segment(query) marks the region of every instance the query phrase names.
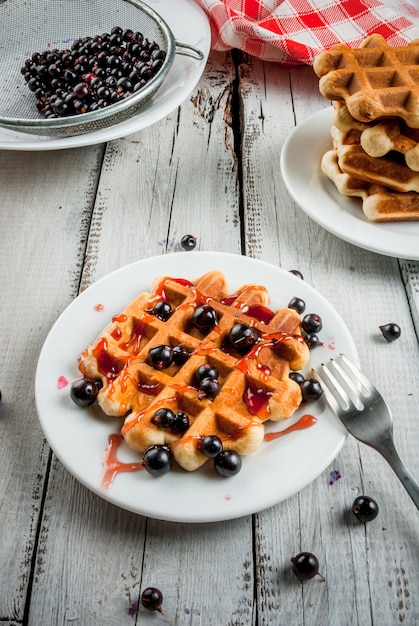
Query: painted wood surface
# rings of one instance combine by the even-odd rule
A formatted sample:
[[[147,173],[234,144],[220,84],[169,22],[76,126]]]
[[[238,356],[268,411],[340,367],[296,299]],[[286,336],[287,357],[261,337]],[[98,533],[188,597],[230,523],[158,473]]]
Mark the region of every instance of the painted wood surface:
[[[199,249],[242,253],[290,269],[300,269],[306,281],[325,296],[343,317],[356,341],[362,368],[383,392],[394,413],[395,443],[414,476],[419,477],[419,380],[417,373],[419,350],[419,263],[374,254],[338,239],[311,221],[289,197],[280,175],[279,158],[282,146],[293,127],[325,105],[310,67],[288,70],[238,54],[212,54],[200,83],[187,101],[167,118],[145,130],[101,146],[42,153],[0,152],[1,289],[0,328],[1,337],[0,474],[0,622],[5,624],[56,625],[176,624],[192,626],[353,624],[389,626],[419,624],[419,514],[379,454],[349,439],[339,455],[314,483],[271,509],[232,522],[205,524],[178,524],[148,519],[117,508],[94,495],[73,478],[50,451],[37,420],[33,386],[38,354],[53,322],[78,293],[115,268],[140,259],[177,251],[183,233],[195,234]],[[317,578],[302,584],[292,575],[290,558],[303,549],[317,554],[325,582]],[[350,511],[353,499],[362,492],[374,496],[380,505],[380,516],[371,524],[359,524]],[[164,593],[164,613],[155,615],[137,606],[140,591],[151,584]],[[402,337],[391,345],[382,339],[378,325],[395,320],[402,328]],[[341,478],[329,485],[331,471],[338,471]]]

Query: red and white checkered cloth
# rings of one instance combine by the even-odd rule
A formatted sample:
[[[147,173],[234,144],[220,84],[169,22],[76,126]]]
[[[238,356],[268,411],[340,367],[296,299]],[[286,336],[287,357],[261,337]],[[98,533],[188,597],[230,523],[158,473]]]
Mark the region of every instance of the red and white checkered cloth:
[[[378,33],[384,36],[390,45],[403,45],[415,38],[419,37],[419,10],[417,0],[385,0],[385,5],[378,0],[196,0],[208,15],[210,22],[212,37],[212,48],[221,51],[236,48],[267,61],[275,61],[287,66],[311,64],[315,55],[337,43],[343,42],[352,47],[358,47],[362,40],[373,33]]]

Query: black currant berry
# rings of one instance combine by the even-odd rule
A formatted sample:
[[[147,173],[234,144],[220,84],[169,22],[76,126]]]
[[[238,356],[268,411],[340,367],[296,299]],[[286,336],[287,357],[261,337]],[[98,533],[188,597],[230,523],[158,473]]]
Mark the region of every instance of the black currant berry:
[[[202,305],[195,310],[192,318],[192,322],[195,327],[199,330],[203,332],[208,332],[213,328],[218,325],[218,319],[217,314],[213,307],[209,305]]]
[[[166,54],[157,43],[144,40],[143,36],[128,29],[121,33],[117,32],[74,40],[70,49],[36,52],[25,63],[21,70],[29,89],[34,92],[37,99],[36,107],[47,118],[60,117],[94,111],[119,101],[145,85],[162,67]]]
[[[172,350],[170,346],[161,344],[154,346],[149,350],[148,357],[148,362],[154,369],[158,370],[162,370],[167,368],[172,364],[173,358]]]
[[[224,450],[217,455],[214,459],[214,467],[217,473],[222,476],[227,477],[233,476],[237,474],[240,470],[242,466],[242,462],[241,458],[235,451],[231,450]]]
[[[167,428],[171,427],[175,418],[174,412],[168,408],[162,407],[156,411],[153,417],[152,421],[157,425],[162,428]]]
[[[310,333],[315,333],[319,332],[322,328],[322,321],[320,316],[316,314],[312,313],[305,316],[302,321],[302,327],[305,332]]]
[[[256,329],[250,326],[241,323],[237,323],[229,330],[229,340],[231,345],[234,349],[237,352],[241,355],[247,354],[254,345],[258,343],[259,339],[259,336]]]
[[[74,403],[81,407],[86,407],[92,405],[96,400],[98,393],[99,388],[100,388],[96,382],[88,379],[81,378],[73,382],[71,386],[70,392],[70,396]]]
[[[289,273],[291,273],[296,276],[302,280],[304,280],[303,274],[298,270],[294,269],[290,270],[289,269]]]
[[[219,394],[220,390],[220,384],[218,380],[211,378],[204,378],[200,383],[199,387],[199,391],[206,397],[212,400]]]
[[[321,343],[319,338],[317,334],[313,332],[309,332],[311,333],[307,333],[304,337],[304,340],[310,350],[315,348],[319,346]]]
[[[143,457],[144,468],[153,476],[158,477],[167,473],[170,469],[172,456],[169,447],[164,445],[152,445],[145,450]]]
[[[150,611],[157,611],[162,612],[162,606],[163,598],[162,594],[160,590],[154,587],[149,587],[144,590],[141,595],[141,603],[143,607]]]
[[[189,423],[189,418],[187,414],[183,412],[178,412],[174,417],[173,421],[171,425],[172,429],[180,433],[186,432],[188,430],[190,422]]]
[[[377,517],[379,510],[378,505],[375,500],[368,496],[358,496],[354,501],[352,506],[352,510],[355,516],[362,522],[368,522],[373,520]]]
[[[295,575],[302,581],[308,580],[318,575],[324,580],[324,578],[319,572],[319,563],[317,557],[313,554],[309,552],[302,552],[291,558],[292,566],[292,570]]]
[[[188,251],[193,250],[196,246],[196,244],[197,238],[192,235],[187,234],[183,236],[181,240],[181,244],[182,248]]]
[[[300,387],[305,380],[305,379],[304,375],[299,372],[293,371],[292,370],[289,374],[289,378],[290,378],[296,382]]]
[[[300,314],[301,314],[305,311],[306,305],[305,301],[300,298],[296,297],[294,297],[289,301],[288,306],[288,308],[295,310]]]
[[[384,338],[389,342],[395,341],[399,338],[401,334],[401,330],[400,326],[395,323],[389,323],[384,325],[380,325],[379,328],[381,331]]]
[[[218,371],[215,367],[208,363],[205,363],[198,368],[195,374],[198,382],[199,383],[205,379],[206,378],[214,379],[218,379]]]
[[[319,399],[323,392],[320,384],[315,378],[305,379],[301,385],[301,389],[303,401],[307,402],[311,402],[315,401]]]
[[[171,306],[169,302],[165,301],[158,301],[154,307],[153,312],[156,317],[163,321],[167,321],[171,315],[173,311]]]
[[[223,448],[221,439],[214,435],[210,435],[203,437],[200,447],[205,456],[209,458],[214,458],[220,453],[221,453]]]
[[[180,345],[176,346],[172,349],[172,353],[173,361],[178,365],[183,365],[187,361],[191,354],[191,353],[184,345],[178,344]]]

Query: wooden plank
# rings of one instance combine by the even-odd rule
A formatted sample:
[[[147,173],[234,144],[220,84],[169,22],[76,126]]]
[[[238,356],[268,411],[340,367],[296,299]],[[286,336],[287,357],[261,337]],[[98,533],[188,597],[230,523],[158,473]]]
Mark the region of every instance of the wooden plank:
[[[0,481],[0,515],[2,530],[0,544],[2,567],[0,571],[0,618],[20,621],[23,617],[36,539],[39,513],[42,506],[44,483],[49,461],[49,449],[45,442],[37,419],[33,393],[34,376],[39,352],[52,323],[77,292],[84,249],[102,155],[101,146],[78,150],[39,154],[0,152],[0,226],[3,240],[0,251],[2,298],[0,313],[1,350],[0,355],[1,387],[2,391],[0,445],[2,451]]]
[[[375,452],[351,440],[325,472],[300,494],[257,516],[256,533],[258,585],[257,600],[260,624],[275,624],[295,621],[297,615],[305,625],[325,623],[354,624],[393,624],[403,621],[413,625],[418,614],[417,539],[416,511],[391,471]],[[415,370],[418,357],[418,345],[410,309],[396,259],[373,254],[339,240],[311,221],[290,199],[284,187],[277,165],[282,144],[293,127],[292,103],[296,124],[324,106],[323,99],[315,97],[317,80],[309,67],[290,71],[247,58],[240,74],[244,131],[243,148],[244,206],[249,254],[280,264],[285,269],[295,268],[336,307],[348,325],[357,343],[363,368],[385,393],[397,412],[397,444],[415,476],[419,474],[416,446],[419,430],[413,399],[418,394],[418,381],[410,373]],[[289,558],[301,549],[317,553],[326,581],[325,585],[318,579],[302,585],[291,574]],[[380,518],[364,529],[349,511],[354,497],[363,492],[376,496],[381,508]],[[405,338],[393,344],[383,341],[378,324],[396,320],[403,326]],[[329,471],[337,469],[343,478],[332,485],[328,484]]]
[[[419,337],[419,262],[415,261],[401,260],[400,263],[401,270],[406,289],[406,293],[410,304],[412,317],[416,332],[417,337]],[[418,243],[418,249],[419,247],[419,241]]]
[[[129,611],[139,624],[155,622],[156,617],[140,607],[136,616],[139,593],[146,586],[158,586],[164,594],[164,614],[158,616],[159,623],[188,625],[229,623],[252,625],[253,616],[252,517],[228,523],[201,525],[173,524],[142,518],[109,506],[79,486],[58,463],[54,463],[48,488],[45,515],[48,531],[38,544],[43,566],[36,572],[30,610],[30,624],[68,624],[71,618],[81,624],[117,624],[126,622]],[[231,147],[232,135],[228,120],[229,104],[235,71],[228,55],[215,55],[191,98],[177,111],[149,129],[108,144],[87,245],[86,258],[81,288],[121,265],[149,256],[178,250],[181,236],[187,233],[196,235],[199,249],[222,249],[240,253],[240,224],[238,219],[237,164]]]

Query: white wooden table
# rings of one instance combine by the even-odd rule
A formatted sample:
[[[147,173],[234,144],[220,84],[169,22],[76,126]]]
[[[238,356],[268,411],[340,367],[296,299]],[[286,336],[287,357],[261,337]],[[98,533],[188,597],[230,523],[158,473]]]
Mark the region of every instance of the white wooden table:
[[[197,250],[230,252],[262,259],[288,270],[295,269],[336,308],[349,327],[358,348],[362,368],[383,392],[394,413],[396,445],[415,478],[419,478],[419,343],[419,263],[372,253],[336,238],[310,220],[291,199],[280,176],[279,162],[281,147],[294,126],[328,104],[318,93],[317,80],[309,66],[289,70],[235,54],[212,53],[198,87],[179,109],[150,128],[108,144],[50,152],[0,152],[1,287],[0,414],[0,624],[28,624],[32,626],[154,624],[218,626],[271,624],[412,626],[419,623],[419,513],[384,460],[376,452],[349,439],[331,466],[304,490],[269,510],[232,521],[206,524],[179,524],[154,520],[122,510],[88,491],[65,469],[50,450],[39,425],[34,402],[34,374],[40,350],[53,323],[79,292],[109,272],[133,261],[178,250],[181,236],[189,232],[197,237]],[[316,578],[301,584],[291,571],[290,558],[303,549],[317,554],[326,582]],[[380,505],[379,518],[368,524],[360,524],[349,510],[356,495],[371,494]],[[164,596],[163,614],[150,613],[137,606],[140,592],[147,586],[159,586]],[[400,340],[390,344],[382,339],[377,325],[395,320],[403,328]],[[330,486],[327,480],[330,470],[339,470],[342,478]]]

